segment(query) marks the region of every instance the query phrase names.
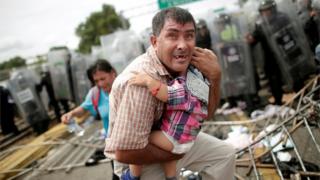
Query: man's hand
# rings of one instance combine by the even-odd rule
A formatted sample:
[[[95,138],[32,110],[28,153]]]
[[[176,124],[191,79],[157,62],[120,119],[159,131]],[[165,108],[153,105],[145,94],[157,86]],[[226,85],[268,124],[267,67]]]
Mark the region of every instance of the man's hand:
[[[255,40],[253,36],[249,33],[248,32],[245,36],[245,39],[247,43],[251,44],[255,42]]]
[[[190,63],[200,70],[209,81],[211,85],[210,87],[209,98],[208,111],[208,115],[207,119],[210,119],[214,114],[215,109],[217,108],[219,103],[220,97],[220,86],[221,74],[221,70],[217,57],[211,50],[202,48],[196,47],[194,51],[193,57]]]
[[[192,58],[191,63],[193,65],[200,70],[209,81],[210,83],[214,82],[218,80],[220,83],[221,74],[221,70],[217,57],[211,50],[202,48],[196,47]]]

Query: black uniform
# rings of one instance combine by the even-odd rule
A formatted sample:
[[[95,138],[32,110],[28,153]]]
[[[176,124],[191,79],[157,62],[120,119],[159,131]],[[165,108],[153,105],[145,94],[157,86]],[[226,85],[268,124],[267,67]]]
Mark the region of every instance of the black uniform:
[[[275,53],[272,50],[267,38],[271,38],[269,36],[264,33],[263,28],[262,26],[267,25],[262,23],[267,23],[268,26],[272,27],[272,31],[275,32],[281,28],[284,25],[289,23],[289,18],[284,14],[280,12],[276,12],[278,13],[271,18],[267,20],[262,18],[257,21],[255,30],[252,35],[256,42],[252,45],[254,45],[259,42],[261,43],[262,48],[264,52],[264,71],[269,82],[271,92],[275,99],[275,104],[281,105],[282,103],[283,92],[282,87],[283,83],[281,77],[281,72],[279,68],[279,66],[277,62]]]
[[[320,19],[314,16],[311,16],[307,21],[304,27],[304,31],[308,39],[309,44],[312,52],[314,53],[315,51],[316,46],[320,43]]]
[[[49,98],[49,106],[53,107],[57,120],[60,121],[60,115],[61,117],[60,110],[58,102],[55,97],[54,93],[53,84],[52,86],[51,76],[49,72],[42,72],[41,75],[41,82],[37,89],[40,92],[42,89],[42,87],[45,87],[46,90]]]
[[[9,91],[3,87],[1,85],[0,87],[0,120],[1,124],[2,134],[7,135],[5,134],[13,133],[18,134],[19,131],[18,130],[14,122],[14,105],[13,103],[9,101],[10,95]]]
[[[211,37],[209,33],[209,31],[208,31],[203,35],[198,32],[196,35],[196,46],[203,48],[211,49]]]

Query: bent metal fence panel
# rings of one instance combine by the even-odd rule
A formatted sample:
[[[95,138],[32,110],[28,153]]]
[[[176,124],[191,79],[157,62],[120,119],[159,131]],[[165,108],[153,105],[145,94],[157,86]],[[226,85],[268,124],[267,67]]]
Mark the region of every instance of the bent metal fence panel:
[[[240,180],[245,179],[273,179],[306,179],[311,180],[316,179],[320,179],[320,102],[320,75],[314,78],[288,102],[282,106],[279,112],[271,116],[242,121],[223,121],[205,122],[203,126],[244,126],[248,128],[252,138],[251,142],[245,147],[237,150],[236,157],[237,157],[235,178]]]

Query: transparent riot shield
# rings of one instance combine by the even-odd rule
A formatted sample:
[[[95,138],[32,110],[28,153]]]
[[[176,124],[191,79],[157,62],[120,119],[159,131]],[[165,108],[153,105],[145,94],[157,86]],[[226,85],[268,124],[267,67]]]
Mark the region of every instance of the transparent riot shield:
[[[311,1],[313,0],[297,0],[294,5],[294,7],[298,17],[302,24],[305,24],[310,17],[309,13],[310,9],[309,9],[311,6]]]
[[[302,87],[304,80],[311,74],[315,73],[315,63],[311,54],[308,43],[305,36],[300,22],[293,5],[290,1],[283,0],[279,0],[277,3],[276,9],[272,11],[271,16],[261,16],[261,20],[260,25],[263,32],[266,37],[268,43],[270,47],[276,58],[277,63],[281,71],[282,79],[284,86],[284,90],[287,91],[297,90]]]
[[[216,18],[212,20],[211,25],[212,31],[211,35],[212,39],[212,43],[213,49],[218,56],[222,71],[221,90],[221,94],[223,98],[231,97],[235,96],[252,94],[256,92],[254,77],[254,71],[251,58],[250,50],[247,44],[243,39],[244,35],[247,31],[247,24],[243,15],[241,12],[233,13],[216,15]]]
[[[11,93],[21,115],[23,119],[24,119],[33,127],[36,132],[40,133],[47,130],[49,118],[45,109],[36,91],[35,87],[36,85],[34,79],[33,74],[30,70],[26,69],[20,69],[13,72],[8,83],[8,87]]]
[[[119,73],[124,70],[129,63],[129,61],[128,61],[126,56],[120,52],[115,52],[111,55],[110,60],[110,62],[115,69],[117,73]]]
[[[258,19],[259,15],[258,9],[259,3],[259,1],[255,0],[249,0],[245,2],[242,7],[242,12],[243,12],[246,19],[246,21],[248,24],[247,29],[249,31],[244,34],[250,34],[254,31],[257,19]],[[250,47],[251,53],[253,58],[252,59],[253,64],[256,69],[256,71],[257,75],[263,73],[264,61],[265,59],[263,53],[264,53],[260,43],[259,43],[254,46],[252,46]]]
[[[253,31],[255,27],[255,23],[259,15],[258,9],[259,3],[259,1],[255,0],[249,0],[245,2],[242,7],[244,15],[248,24],[247,28],[248,32],[252,32]]]
[[[142,42],[144,49],[145,52],[150,45],[151,45],[150,38],[152,33],[152,29],[149,27],[147,28],[143,31],[140,33],[141,42]]]
[[[81,104],[84,100],[91,86],[90,84],[91,84],[87,76],[87,74],[86,72],[89,66],[90,62],[88,62],[83,54],[75,53],[73,53],[72,56],[71,60],[71,64],[73,83],[75,99],[76,104]]]
[[[36,84],[40,86],[42,75],[41,75],[45,70],[45,68],[46,64],[41,64],[43,65],[37,64],[32,64],[34,65],[29,65],[27,68],[31,71],[29,71],[31,74],[33,78],[33,80]],[[41,89],[36,89],[42,103],[43,104],[46,111],[49,111],[49,98],[46,90],[44,90],[44,87],[41,87]]]
[[[53,50],[48,52],[48,62],[49,70],[51,74],[52,82],[56,99],[58,100],[62,99],[66,99],[71,100],[72,98],[71,90],[67,68],[67,62],[70,57],[69,52],[69,51],[64,49],[61,49],[57,50]]]
[[[101,35],[100,40],[102,45],[103,51],[107,59],[114,67],[117,71],[119,73],[135,58],[143,53],[143,45],[140,40],[138,35],[132,31],[126,30],[121,30],[108,35],[102,36]]]

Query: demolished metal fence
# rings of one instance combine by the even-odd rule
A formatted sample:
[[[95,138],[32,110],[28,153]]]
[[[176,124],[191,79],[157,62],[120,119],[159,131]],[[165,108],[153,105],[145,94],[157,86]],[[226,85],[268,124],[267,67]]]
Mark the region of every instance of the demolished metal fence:
[[[316,76],[300,91],[290,100],[282,106],[279,112],[272,116],[268,116],[251,120],[239,121],[225,121],[205,122],[203,126],[227,126],[242,125],[247,127],[254,138],[252,142],[247,146],[237,151],[236,172],[235,179],[282,179],[306,179],[311,180],[316,179],[320,179],[320,111],[320,76]],[[279,160],[279,153],[287,153],[291,156],[290,160]],[[275,136],[280,133],[279,138],[276,142],[271,142]],[[287,142],[290,142],[290,146],[286,147]],[[283,150],[275,150],[279,148]],[[261,143],[264,144],[261,148]]]
[[[212,121],[203,123],[204,130],[210,127],[216,127],[240,125],[248,127],[250,134],[253,134],[254,139],[248,146],[238,149],[237,154],[235,179],[256,179],[258,180],[262,179],[266,180],[270,179],[274,180],[279,179],[320,179],[320,100],[320,75],[313,79],[299,92],[289,101],[281,107],[281,110],[277,114],[249,120],[229,121]],[[28,174],[31,176],[38,176],[41,174],[61,170],[69,171],[73,168],[83,166],[95,147],[102,147],[101,142],[95,142],[94,145],[87,142],[75,142],[71,139],[70,143],[62,142],[47,142],[42,145],[52,144],[59,145],[64,144],[62,148],[57,151],[46,158],[46,161],[38,164],[38,166],[21,169],[12,169],[9,171],[0,173],[6,174],[13,171],[20,172],[10,179],[18,179]],[[291,161],[284,161],[279,159],[279,153],[284,151],[275,151],[279,146],[292,156]],[[197,179],[198,172],[192,173],[187,172],[179,178],[184,179],[189,178]],[[60,154],[67,148],[74,153],[67,153],[71,158],[65,158]],[[272,138],[280,133],[280,138],[275,143]],[[83,154],[82,158],[74,158],[76,154]],[[291,142],[289,147],[287,142]],[[264,143],[264,146],[259,146]]]

